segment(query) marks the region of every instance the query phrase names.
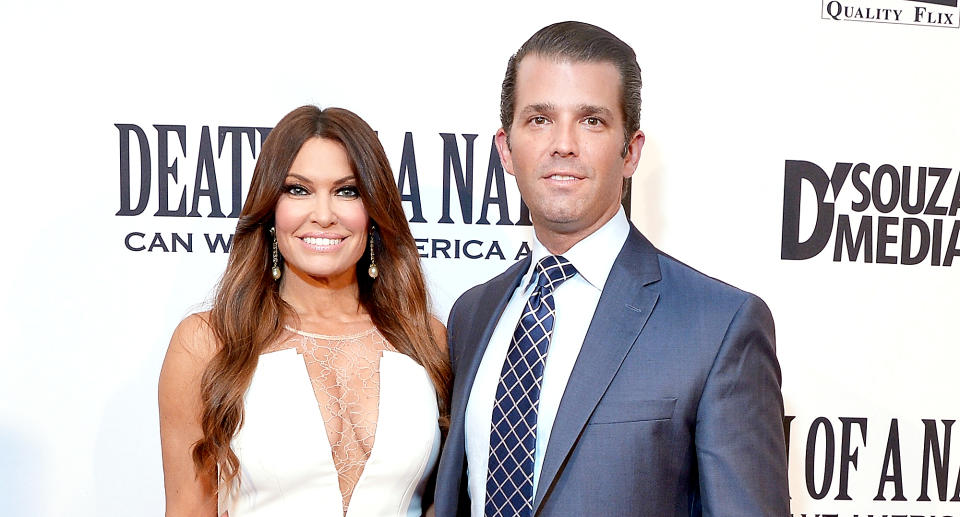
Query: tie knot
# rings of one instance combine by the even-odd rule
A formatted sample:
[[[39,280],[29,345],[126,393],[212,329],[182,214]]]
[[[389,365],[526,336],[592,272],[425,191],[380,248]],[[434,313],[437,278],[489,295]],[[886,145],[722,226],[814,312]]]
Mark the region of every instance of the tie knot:
[[[536,265],[537,281],[536,289],[551,292],[566,280],[572,277],[577,273],[576,269],[567,259],[562,256],[549,255],[543,258]]]

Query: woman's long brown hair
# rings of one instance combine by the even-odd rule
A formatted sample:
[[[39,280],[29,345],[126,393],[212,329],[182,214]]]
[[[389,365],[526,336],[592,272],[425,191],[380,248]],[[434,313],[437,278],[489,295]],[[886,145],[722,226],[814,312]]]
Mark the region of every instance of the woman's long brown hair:
[[[368,249],[356,266],[361,303],[385,338],[398,350],[422,364],[436,388],[441,428],[445,431],[448,426],[451,373],[447,357],[432,333],[425,283],[419,264],[418,251],[406,220],[390,165],[375,132],[360,117],[345,109],[303,106],[286,115],[268,135],[256,164],[248,195],[236,228],[227,267],[215,295],[209,323],[220,346],[203,373],[201,387],[203,437],[193,447],[192,456],[199,473],[219,467],[221,479],[229,484],[239,473],[239,460],[229,444],[243,422],[243,399],[263,350],[280,337],[283,323],[297,314],[281,299],[278,286],[270,272],[272,266],[270,229],[274,223],[274,209],[283,190],[284,180],[295,157],[304,142],[316,136],[342,143],[356,176],[359,193],[373,225],[374,247],[379,275],[374,281],[366,273],[370,262]]]

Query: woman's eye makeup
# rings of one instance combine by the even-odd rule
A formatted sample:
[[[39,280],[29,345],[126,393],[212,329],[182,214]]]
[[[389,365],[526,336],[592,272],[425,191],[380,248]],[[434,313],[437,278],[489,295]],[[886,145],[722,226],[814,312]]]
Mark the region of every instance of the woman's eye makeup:
[[[309,194],[308,189],[304,186],[297,183],[289,184],[284,186],[284,191],[288,193],[296,196],[300,196]]]
[[[349,199],[359,198],[359,190],[357,186],[352,184],[346,184],[334,188],[332,194],[337,197]],[[283,190],[284,192],[293,196],[306,196],[312,194],[311,190],[306,186],[301,183],[293,182],[284,185]]]
[[[336,193],[337,196],[349,198],[355,198],[359,197],[359,193],[358,188],[354,185],[345,185],[337,188]]]

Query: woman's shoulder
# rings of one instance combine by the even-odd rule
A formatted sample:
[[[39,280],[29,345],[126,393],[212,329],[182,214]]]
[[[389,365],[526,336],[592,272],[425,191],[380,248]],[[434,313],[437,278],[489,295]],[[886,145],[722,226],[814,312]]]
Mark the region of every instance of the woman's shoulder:
[[[213,327],[210,322],[210,312],[206,311],[189,315],[180,322],[174,331],[169,347],[168,352],[182,353],[187,354],[204,363],[208,362],[219,349],[219,342]]]
[[[197,380],[220,347],[213,328],[210,323],[210,315],[208,311],[189,315],[180,322],[173,333],[166,353],[161,371],[161,387],[169,381],[176,385],[180,382],[192,382]]]
[[[444,353],[447,353],[447,333],[446,328],[440,320],[434,316],[430,316],[429,321],[431,335]]]

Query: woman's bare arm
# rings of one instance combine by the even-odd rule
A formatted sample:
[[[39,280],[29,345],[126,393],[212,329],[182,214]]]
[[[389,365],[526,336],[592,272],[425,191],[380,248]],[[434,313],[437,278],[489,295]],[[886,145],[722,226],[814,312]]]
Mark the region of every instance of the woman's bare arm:
[[[166,517],[215,517],[217,510],[217,480],[215,471],[197,473],[192,457],[192,446],[202,437],[200,391],[200,381],[203,371],[216,349],[216,342],[203,314],[195,314],[182,321],[175,331],[167,351],[160,374],[158,390],[161,444],[166,504]]]

